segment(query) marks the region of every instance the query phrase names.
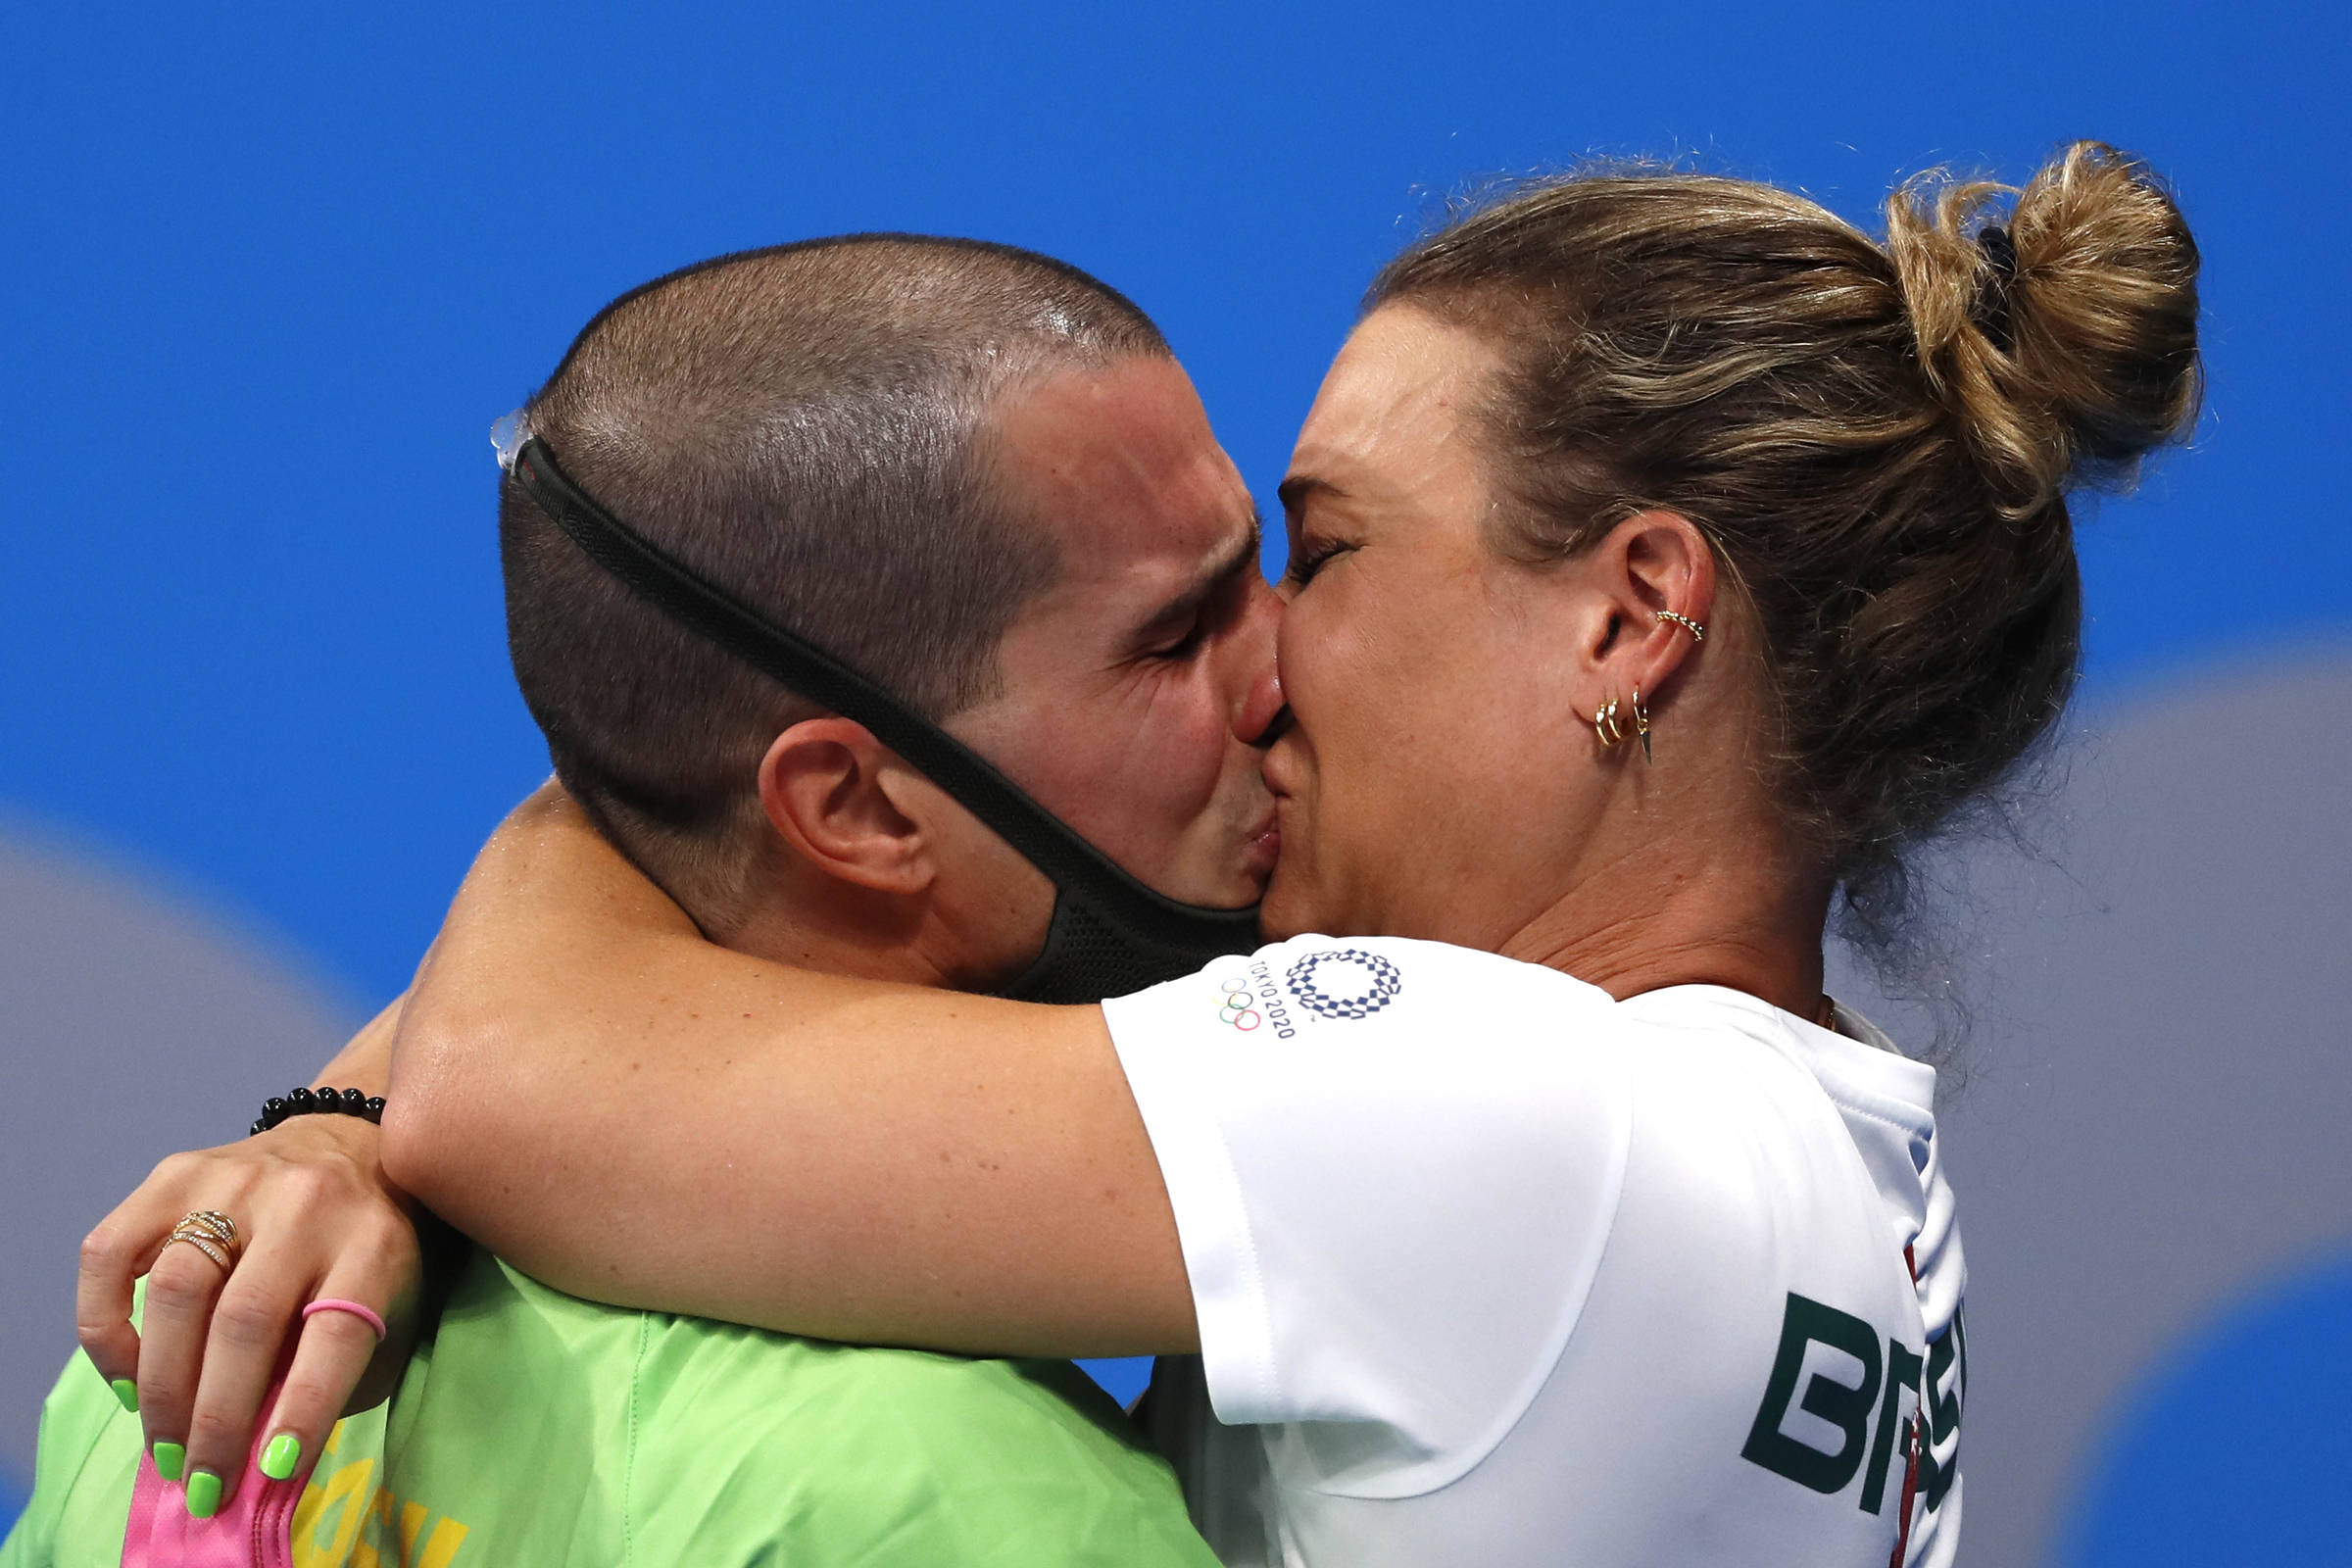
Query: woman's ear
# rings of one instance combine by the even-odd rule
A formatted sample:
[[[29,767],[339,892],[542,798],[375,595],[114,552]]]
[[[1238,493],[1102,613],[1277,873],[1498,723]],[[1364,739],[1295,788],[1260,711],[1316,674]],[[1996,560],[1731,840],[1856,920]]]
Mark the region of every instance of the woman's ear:
[[[892,894],[917,894],[929,886],[939,870],[924,826],[906,807],[921,792],[905,788],[910,770],[861,724],[838,716],[799,722],[778,735],[761,760],[758,776],[760,802],[771,826],[789,849],[814,869],[856,886]]]
[[[1621,688],[1609,694],[1625,699],[1638,689],[1646,703],[1664,691],[1700,646],[1715,609],[1718,579],[1715,553],[1698,527],[1678,513],[1654,510],[1634,514],[1615,525],[1591,554],[1590,567],[1607,604],[1606,619],[1592,652],[1604,677]]]

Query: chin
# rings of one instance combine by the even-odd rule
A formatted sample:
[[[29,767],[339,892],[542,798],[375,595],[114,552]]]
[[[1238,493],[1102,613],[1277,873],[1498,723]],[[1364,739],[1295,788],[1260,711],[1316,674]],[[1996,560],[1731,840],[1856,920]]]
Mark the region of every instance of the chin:
[[[1213,894],[1185,901],[1215,908],[1240,908],[1261,904],[1268,893],[1271,871],[1246,866],[1217,879]]]
[[[1271,943],[1320,929],[1308,889],[1301,886],[1301,877],[1286,876],[1284,869],[1278,866],[1269,882],[1260,909],[1260,930],[1264,939]]]

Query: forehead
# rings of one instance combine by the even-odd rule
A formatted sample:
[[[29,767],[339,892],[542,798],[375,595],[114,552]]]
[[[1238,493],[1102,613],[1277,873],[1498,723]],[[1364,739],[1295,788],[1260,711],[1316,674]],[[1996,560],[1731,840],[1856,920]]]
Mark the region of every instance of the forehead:
[[[1004,392],[993,412],[1002,470],[1019,503],[1053,535],[1061,552],[1064,582],[1102,583],[1192,567],[1250,524],[1250,499],[1232,462],[1218,445],[1190,379],[1172,358],[1134,356],[1098,368],[1062,368],[1044,371]]]
[[[1439,477],[1442,470],[1467,469],[1475,461],[1461,429],[1477,400],[1485,395],[1504,361],[1484,337],[1407,306],[1384,306],[1360,322],[1337,356],[1299,434],[1286,488],[1312,480],[1355,496],[1416,488]]]

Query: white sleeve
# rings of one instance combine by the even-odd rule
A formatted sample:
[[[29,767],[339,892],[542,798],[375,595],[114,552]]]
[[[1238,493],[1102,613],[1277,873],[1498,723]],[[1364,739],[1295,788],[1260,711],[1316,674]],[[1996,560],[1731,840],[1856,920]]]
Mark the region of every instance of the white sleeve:
[[[1440,944],[1395,939],[1302,937],[1102,1005],[1167,1186],[1195,1298],[1209,1394],[1224,1423],[1372,1422],[1392,1430],[1386,1459],[1399,1494],[1446,1483],[1485,1455],[1532,1400],[1573,1328],[1616,1211],[1631,1122],[1628,1083],[1611,1043],[1617,1024],[1607,994],[1547,969]]]

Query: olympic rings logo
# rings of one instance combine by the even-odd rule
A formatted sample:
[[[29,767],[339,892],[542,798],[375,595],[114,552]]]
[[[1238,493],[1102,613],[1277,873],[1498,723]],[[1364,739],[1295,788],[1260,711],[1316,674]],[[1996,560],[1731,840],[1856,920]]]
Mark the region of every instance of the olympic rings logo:
[[[1219,982],[1220,1002],[1219,1018],[1221,1022],[1242,1032],[1250,1032],[1258,1028],[1263,1021],[1262,1016],[1254,1007],[1249,982],[1246,978],[1228,978]]]

